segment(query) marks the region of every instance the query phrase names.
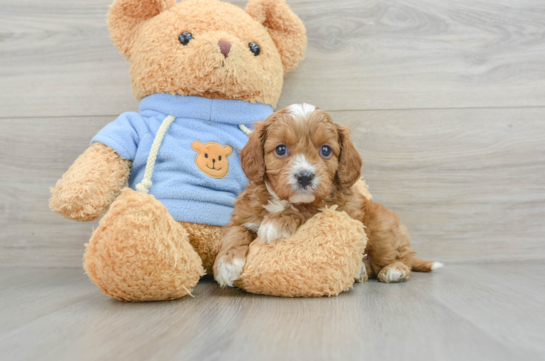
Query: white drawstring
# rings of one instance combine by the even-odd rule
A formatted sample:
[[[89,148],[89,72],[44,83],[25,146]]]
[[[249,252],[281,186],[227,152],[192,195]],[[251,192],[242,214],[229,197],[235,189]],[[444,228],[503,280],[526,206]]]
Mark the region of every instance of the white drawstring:
[[[165,134],[172,123],[176,119],[173,115],[168,115],[163,121],[154,139],[146,165],[144,176],[141,182],[135,186],[137,191],[145,193],[149,193],[149,189],[151,188],[152,184],[151,180],[154,167],[160,146]],[[248,136],[253,132],[243,124],[240,124],[239,128]]]
[[[154,167],[159,149],[165,134],[169,127],[176,118],[172,115],[168,115],[163,121],[156,135],[151,148],[148,158],[144,175],[143,179],[140,183],[136,185],[136,190],[144,193],[148,193],[152,185],[152,181],[151,180]]]
[[[247,135],[250,136],[250,134],[254,131],[252,131],[243,124],[239,124],[239,128]]]

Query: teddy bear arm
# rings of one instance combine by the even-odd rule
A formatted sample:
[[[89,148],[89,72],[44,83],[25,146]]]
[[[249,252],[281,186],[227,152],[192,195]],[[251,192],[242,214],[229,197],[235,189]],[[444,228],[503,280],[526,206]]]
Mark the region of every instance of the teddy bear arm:
[[[352,189],[357,192],[364,196],[367,200],[372,200],[372,196],[369,191],[369,188],[364,179],[359,179],[352,187]]]
[[[52,195],[49,201],[50,208],[55,212],[69,219],[79,221],[91,221],[98,218],[107,211],[110,205],[120,193],[122,188],[126,185],[130,173],[131,161],[122,158],[111,148],[99,142],[92,144],[83,154],[78,157],[74,163],[51,190]]]

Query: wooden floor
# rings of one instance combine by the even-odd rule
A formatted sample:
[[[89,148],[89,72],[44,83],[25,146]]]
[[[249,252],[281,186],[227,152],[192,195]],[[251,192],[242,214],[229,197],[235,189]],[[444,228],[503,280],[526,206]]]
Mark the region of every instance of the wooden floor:
[[[355,285],[354,289],[335,298],[307,299],[288,299],[251,295],[236,289],[222,289],[212,280],[203,280],[194,291],[195,298],[187,297],[177,301],[133,304],[119,302],[101,294],[88,280],[80,268],[0,268],[0,360],[7,360],[201,360],[419,360],[545,360],[545,261],[475,265],[450,265],[432,274],[415,274],[410,282],[402,284],[382,284],[375,281]]]

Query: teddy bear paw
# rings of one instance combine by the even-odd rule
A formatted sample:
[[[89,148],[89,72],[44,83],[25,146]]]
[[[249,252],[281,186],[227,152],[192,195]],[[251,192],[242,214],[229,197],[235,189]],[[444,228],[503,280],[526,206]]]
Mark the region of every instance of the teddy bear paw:
[[[233,282],[239,279],[242,273],[245,262],[245,260],[238,258],[233,258],[229,259],[223,258],[219,259],[216,267],[215,278],[218,283],[221,287],[229,286],[230,287],[234,287]]]

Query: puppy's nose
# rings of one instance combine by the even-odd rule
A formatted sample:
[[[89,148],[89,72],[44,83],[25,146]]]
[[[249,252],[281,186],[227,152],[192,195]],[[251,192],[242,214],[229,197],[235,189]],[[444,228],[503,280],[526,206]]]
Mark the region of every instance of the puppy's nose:
[[[305,172],[303,173],[297,174],[296,177],[298,184],[304,188],[305,188],[309,185],[310,185],[314,177],[314,174],[309,172]]]
[[[232,45],[227,41],[223,40],[220,40],[218,43],[221,52],[224,56],[226,59],[228,56]]]

